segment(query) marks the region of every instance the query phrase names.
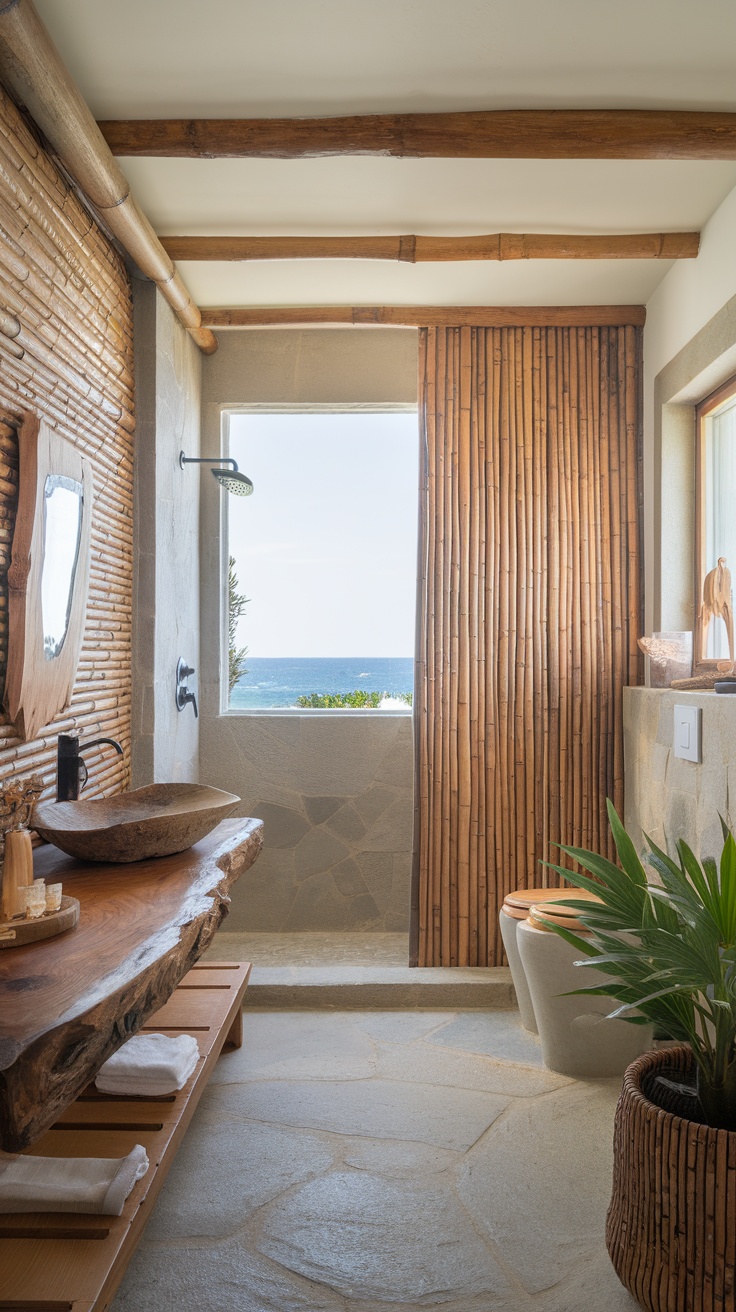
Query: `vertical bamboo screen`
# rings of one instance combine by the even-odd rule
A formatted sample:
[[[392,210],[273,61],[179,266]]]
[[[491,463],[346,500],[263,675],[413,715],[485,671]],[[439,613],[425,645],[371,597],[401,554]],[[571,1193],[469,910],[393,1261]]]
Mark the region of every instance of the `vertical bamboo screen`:
[[[92,753],[88,795],[118,791],[128,782],[130,759],[131,623],[133,531],[132,516],[133,436],[132,317],[130,287],[122,259],[91,218],[8,97],[0,89],[0,687],[4,681],[7,655],[7,576],[17,500],[18,461],[17,426],[26,410],[43,415],[51,427],[75,444],[94,466],[91,567],[85,634],[71,707],[33,741],[23,743],[0,714],[0,780],[16,773],[42,772],[50,796],[55,773],[56,734],[77,731],[84,737],[113,736],[125,746],[124,760],[111,753]]]
[[[607,795],[622,806],[622,689],[641,675],[636,640],[640,632],[640,332],[634,327],[491,328],[431,329],[420,332],[420,401],[424,448],[415,730],[417,771],[412,959],[422,965],[491,965],[503,962],[497,911],[506,892],[525,885],[556,882],[538,863],[555,857],[555,842],[611,850],[604,807]]]

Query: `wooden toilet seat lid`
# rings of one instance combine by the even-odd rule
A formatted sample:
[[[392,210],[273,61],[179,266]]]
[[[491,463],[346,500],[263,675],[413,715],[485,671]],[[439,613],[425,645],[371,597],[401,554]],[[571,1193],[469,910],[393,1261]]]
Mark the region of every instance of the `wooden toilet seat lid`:
[[[593,895],[581,890],[569,888],[530,888],[520,889],[506,895],[501,909],[512,918],[523,920],[527,918],[532,907],[551,900],[557,902],[572,898],[593,899]]]
[[[540,905],[534,905],[530,908],[528,918],[531,925],[538,929],[547,930],[548,926],[537,918],[542,916],[547,920],[564,927],[575,933],[586,934],[591,932],[577,919],[578,913],[574,908],[567,908],[561,905],[551,907],[544,903]],[[598,903],[600,899],[591,894],[580,892],[584,899]]]

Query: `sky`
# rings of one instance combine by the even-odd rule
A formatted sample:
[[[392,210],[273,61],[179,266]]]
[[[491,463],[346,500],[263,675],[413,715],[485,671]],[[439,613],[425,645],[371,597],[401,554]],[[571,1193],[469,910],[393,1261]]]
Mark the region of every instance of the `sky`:
[[[250,657],[411,656],[414,650],[418,464],[418,421],[416,413],[304,414],[233,414],[230,419],[230,453],[255,485],[252,497],[228,499],[230,553],[235,557],[240,591],[250,599],[238,631],[238,645],[247,646]]]

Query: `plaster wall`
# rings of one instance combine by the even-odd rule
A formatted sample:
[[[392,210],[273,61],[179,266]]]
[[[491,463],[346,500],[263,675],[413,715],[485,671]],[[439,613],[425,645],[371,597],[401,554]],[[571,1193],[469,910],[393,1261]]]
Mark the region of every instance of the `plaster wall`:
[[[736,221],[736,189],[727,196],[704,229],[697,260],[676,262],[648,303],[644,342],[644,456],[645,490],[646,629],[693,629],[695,605],[694,551],[695,457],[695,404],[736,372],[736,246],[732,238]],[[720,848],[719,812],[728,815],[736,779],[736,700],[708,693],[631,688],[624,690],[625,820],[639,843],[644,830],[662,845],[683,837],[703,856]],[[676,759],[673,750],[674,705],[687,700],[703,708],[703,751],[701,764]]]
[[[190,706],[180,713],[175,705],[175,673],[180,655],[196,668],[199,664],[199,470],[178,468],[179,450],[197,457],[200,447],[201,354],[153,283],[134,279],[134,329],[137,411],[138,416],[135,477],[134,666],[133,724],[133,784],[137,787],[153,782],[197,780],[198,776],[199,726]]]
[[[226,525],[228,504],[211,478],[202,484],[202,610],[200,772],[201,781],[236,792],[242,799],[238,812],[265,820],[265,849],[252,871],[234,887],[229,930],[404,930],[408,929],[413,815],[413,755],[411,715],[320,712],[252,715],[223,711]],[[258,408],[346,410],[414,407],[417,399],[417,332],[406,329],[223,331],[217,353],[203,361],[203,455],[219,454],[222,410]]]
[[[643,846],[643,832],[672,852],[677,838],[684,838],[699,856],[717,854],[722,846],[719,814],[736,821],[736,699],[711,692],[693,693],[671,690],[629,688],[624,690],[625,823],[638,847]],[[681,760],[674,755],[674,707],[678,704],[696,705],[702,709],[702,763]]]
[[[736,371],[736,245],[732,237],[736,226],[736,188],[724,200],[703,229],[698,259],[676,261],[648,302],[644,342],[644,518],[645,536],[646,630],[692,628],[693,582],[694,404]]]

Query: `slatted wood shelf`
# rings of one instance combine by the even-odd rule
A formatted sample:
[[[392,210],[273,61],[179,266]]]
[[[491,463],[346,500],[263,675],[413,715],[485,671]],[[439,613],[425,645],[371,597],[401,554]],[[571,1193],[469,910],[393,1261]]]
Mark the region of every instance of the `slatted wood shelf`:
[[[214,1065],[221,1053],[242,1045],[242,1004],[251,968],[249,963],[219,963],[193,967],[161,1010],[152,1017],[145,1030],[194,1034],[200,1048],[200,1060],[194,1073],[181,1092],[161,1097],[117,1097],[99,1093],[92,1084],[59,1117],[50,1130],[27,1151],[30,1155],[123,1157],[139,1142],[145,1147],[150,1163],[148,1174],[136,1184],[120,1217],[49,1213],[0,1215],[0,1312],[102,1312],[108,1308],[138,1241]]]

